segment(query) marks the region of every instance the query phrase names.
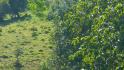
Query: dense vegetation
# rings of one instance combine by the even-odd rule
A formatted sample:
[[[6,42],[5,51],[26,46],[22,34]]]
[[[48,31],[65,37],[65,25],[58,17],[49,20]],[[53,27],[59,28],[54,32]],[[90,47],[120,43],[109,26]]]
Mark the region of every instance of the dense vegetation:
[[[20,17],[19,13],[22,12],[24,12],[26,10],[28,2],[26,1],[28,0],[20,0],[22,1],[18,0],[1,0],[0,3],[0,21],[2,21],[7,14],[11,15],[12,17],[10,18]]]
[[[124,37],[123,38],[124,31],[123,33],[124,27],[124,23],[123,25],[124,19],[124,1],[120,0],[119,1],[115,0],[111,1],[111,0],[104,1],[98,0],[92,0],[94,1],[88,0],[78,0],[80,1],[74,0],[67,0],[62,3],[62,1],[60,1],[53,7],[57,7],[55,11],[58,13],[52,12],[56,14],[55,17],[58,19],[55,19],[55,21],[58,26],[58,33],[56,34],[57,38],[57,45],[58,43],[57,52],[56,50],[58,57],[58,65],[60,69],[61,70],[78,70],[82,69],[95,70],[114,70],[112,69],[119,70],[123,70],[124,66],[124,59],[123,61],[124,55],[124,49],[123,45]]]
[[[7,34],[9,38],[13,37],[10,35],[19,35],[18,38],[20,42],[19,42],[15,44],[23,49],[25,49],[24,45],[36,47],[38,49],[35,50],[43,51],[41,46],[43,43],[45,46],[50,45],[49,49],[56,45],[55,49],[54,50],[48,51],[44,51],[49,54],[44,54],[45,58],[43,59],[47,58],[48,55],[52,55],[45,63],[41,63],[41,70],[123,70],[124,68],[124,16],[124,1],[122,0],[1,0],[0,3],[0,21],[3,22],[2,25],[4,24],[5,21],[17,19],[17,24],[6,27],[7,26],[0,28],[0,40],[3,41]],[[5,43],[4,45],[1,41],[0,46],[0,48],[5,47],[15,46],[14,45],[11,40],[9,42],[7,39],[7,44],[5,39]],[[52,37],[47,37],[54,42],[55,40],[55,44],[41,42],[42,38],[44,38],[50,35],[51,35],[52,33]],[[47,31],[42,30],[47,34],[43,36],[42,37],[42,32],[41,34],[38,32],[46,27],[49,26]],[[21,57],[20,61],[22,62],[21,64],[25,66],[23,59],[24,60],[29,59],[33,60],[33,57],[29,58],[28,57],[26,58]],[[26,37],[20,34],[18,34],[18,30],[19,26],[24,35],[33,35],[30,37],[26,36]],[[37,57],[40,61],[40,57],[42,60],[42,55],[38,55],[38,53],[35,53],[34,57],[39,56]],[[55,24],[46,24],[49,19],[49,22],[53,22]],[[27,46],[27,50],[24,51],[24,53],[28,51],[29,49]],[[19,54],[13,55],[18,58]],[[50,32],[49,27],[51,30],[52,26],[54,28]],[[30,27],[34,28],[31,28],[32,32],[30,34]],[[35,38],[36,43],[33,43],[33,42]],[[12,28],[9,30],[5,29],[7,28]],[[10,49],[14,49],[18,47],[14,47]],[[37,70],[38,68],[37,67],[33,70]],[[24,18],[22,23],[21,19]],[[26,57],[26,55],[22,54],[20,54],[25,56]],[[27,40],[29,40],[27,45]],[[40,20],[36,20],[37,18]],[[49,50],[48,48],[45,50]],[[4,55],[4,57],[6,56],[8,55]],[[50,54],[52,52],[51,51],[54,53]],[[30,16],[31,18],[28,17]],[[31,24],[26,24],[29,23]],[[41,25],[43,24],[44,26]],[[26,32],[24,31],[27,30]],[[6,35],[3,34],[5,33]],[[24,40],[21,39],[23,38]],[[33,40],[31,39],[34,38]]]

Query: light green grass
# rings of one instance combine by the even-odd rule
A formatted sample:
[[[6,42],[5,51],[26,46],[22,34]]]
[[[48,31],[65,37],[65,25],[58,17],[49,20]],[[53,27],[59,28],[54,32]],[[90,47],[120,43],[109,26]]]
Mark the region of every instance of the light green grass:
[[[53,50],[55,46],[53,41],[52,40],[52,36],[55,30],[54,26],[55,25],[50,22],[37,20],[35,19],[36,20],[24,21],[19,21],[6,26],[1,26],[0,29],[0,70],[15,70],[14,64],[15,64],[17,58],[16,57],[16,50],[20,48],[23,53],[19,56],[19,60],[23,67],[22,66],[21,70],[39,70],[42,63],[48,59],[53,52]]]

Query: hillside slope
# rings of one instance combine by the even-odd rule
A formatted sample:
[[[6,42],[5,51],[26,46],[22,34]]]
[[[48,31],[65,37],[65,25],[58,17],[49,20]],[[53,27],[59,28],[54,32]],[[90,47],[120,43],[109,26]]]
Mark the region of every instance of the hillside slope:
[[[37,20],[32,20],[28,21],[20,21],[13,23],[9,25],[4,26],[0,26],[0,70],[15,70],[19,69],[24,70],[39,70],[42,63],[47,60],[47,59],[52,53],[55,46],[53,41],[52,40],[52,36],[55,30],[54,26],[55,25],[50,22]]]

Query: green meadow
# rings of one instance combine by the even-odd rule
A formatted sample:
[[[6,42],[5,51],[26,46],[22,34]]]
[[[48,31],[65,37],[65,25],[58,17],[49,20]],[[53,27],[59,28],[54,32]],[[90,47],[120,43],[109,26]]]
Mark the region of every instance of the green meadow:
[[[53,32],[55,31],[54,24],[51,22],[42,20],[34,19],[36,20],[32,20],[18,21],[7,25],[1,26],[0,27],[0,70],[14,70],[17,66],[17,68],[21,67],[19,68],[23,70],[38,70],[40,69],[42,64],[47,61],[49,57],[51,57],[52,54],[55,47],[54,41],[52,41],[52,38],[54,34]],[[17,69],[15,70],[19,70],[19,69]]]

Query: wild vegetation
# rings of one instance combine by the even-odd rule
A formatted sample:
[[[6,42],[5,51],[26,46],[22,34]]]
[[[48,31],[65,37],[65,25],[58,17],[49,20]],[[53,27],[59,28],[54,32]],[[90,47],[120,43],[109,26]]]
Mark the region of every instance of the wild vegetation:
[[[55,3],[53,7],[53,10],[54,8],[52,17],[55,13],[55,22],[58,27],[58,31],[56,35],[56,38],[58,46],[56,51],[57,53],[58,58],[56,59],[58,63],[58,65],[57,65],[60,70],[78,70],[82,69],[91,70],[123,70],[124,66],[124,59],[123,61],[124,53],[123,35],[124,25],[124,1],[120,0],[112,0],[114,1],[109,0],[105,1],[97,0],[72,0],[65,0],[64,2],[60,0],[58,0],[56,5]]]
[[[0,50],[1,48],[0,55],[0,69],[3,70],[58,70],[123,70],[124,68],[124,13],[124,1],[122,0],[1,0],[0,3]]]

